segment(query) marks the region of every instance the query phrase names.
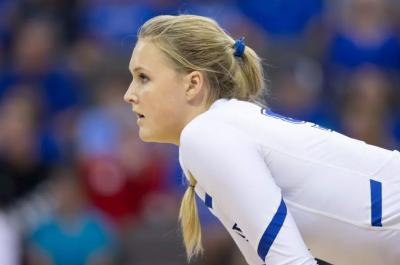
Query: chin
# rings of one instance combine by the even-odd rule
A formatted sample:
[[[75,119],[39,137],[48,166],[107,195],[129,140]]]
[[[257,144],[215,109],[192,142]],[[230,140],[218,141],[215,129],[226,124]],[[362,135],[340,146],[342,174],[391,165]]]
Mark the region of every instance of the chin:
[[[153,138],[147,133],[144,133],[141,129],[139,132],[139,138],[144,142],[154,142]]]
[[[153,134],[147,133],[144,131],[140,130],[139,133],[139,138],[144,142],[162,143],[164,143],[171,144],[172,142],[162,137],[157,136]]]
[[[155,135],[152,134],[141,129],[140,131],[139,129],[139,138],[144,142],[160,142],[157,136],[156,138]]]

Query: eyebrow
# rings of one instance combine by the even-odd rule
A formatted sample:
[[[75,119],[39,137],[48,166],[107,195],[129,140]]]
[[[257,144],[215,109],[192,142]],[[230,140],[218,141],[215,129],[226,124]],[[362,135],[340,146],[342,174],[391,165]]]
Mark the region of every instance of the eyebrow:
[[[148,71],[148,70],[142,67],[138,66],[139,67],[134,67],[133,69],[129,68],[129,70],[133,73],[143,70]]]

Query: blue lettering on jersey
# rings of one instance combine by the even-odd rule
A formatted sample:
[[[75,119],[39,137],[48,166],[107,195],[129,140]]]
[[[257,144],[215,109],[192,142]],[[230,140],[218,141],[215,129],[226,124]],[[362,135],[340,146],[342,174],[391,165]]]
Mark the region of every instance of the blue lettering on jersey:
[[[261,238],[258,247],[258,251],[257,251],[260,258],[264,261],[270,249],[282,227],[286,218],[287,214],[287,208],[285,203],[284,202],[283,197],[279,206],[276,212]]]
[[[207,207],[212,209],[213,208],[212,203],[212,197],[207,193],[205,193],[205,201],[204,199],[205,204]]]
[[[307,122],[299,120],[293,118],[284,116],[280,114],[276,113],[271,110],[266,108],[262,108],[261,111],[262,114],[268,116],[278,119],[288,122],[296,124],[302,124]]]
[[[371,225],[377,227],[382,227],[382,184],[381,182],[370,179],[370,183],[371,211]]]
[[[286,122],[292,123],[295,124],[304,124],[308,122],[300,120],[299,120],[289,117],[284,116],[280,114],[274,112],[269,109],[265,108],[262,108],[261,111],[262,114],[270,117],[282,120]],[[332,132],[332,130],[319,125],[309,122],[313,128],[315,128],[323,130]]]
[[[317,124],[313,124],[312,127],[323,130],[327,131],[332,132],[333,130],[326,128]]]
[[[242,231],[238,226],[237,223],[235,223],[232,228],[237,234],[243,238],[248,242],[248,240],[245,236]]]

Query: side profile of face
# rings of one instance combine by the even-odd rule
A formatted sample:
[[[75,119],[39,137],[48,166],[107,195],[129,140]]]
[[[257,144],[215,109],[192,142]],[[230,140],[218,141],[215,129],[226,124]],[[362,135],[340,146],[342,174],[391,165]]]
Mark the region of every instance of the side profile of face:
[[[132,111],[137,114],[137,121],[139,128],[139,136],[143,141],[150,142],[171,143],[179,145],[179,138],[182,130],[188,121],[188,116],[191,110],[190,106],[193,98],[191,92],[198,94],[199,82],[199,77],[196,73],[186,74],[181,73],[176,70],[166,56],[155,44],[148,40],[139,40],[133,51],[129,67],[131,73],[133,77],[132,81],[124,96],[124,100],[132,105]],[[195,89],[189,89],[193,83]]]

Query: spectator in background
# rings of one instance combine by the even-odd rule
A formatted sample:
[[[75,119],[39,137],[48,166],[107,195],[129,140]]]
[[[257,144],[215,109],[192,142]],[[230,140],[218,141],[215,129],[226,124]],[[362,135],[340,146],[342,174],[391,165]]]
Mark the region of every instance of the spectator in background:
[[[0,2],[0,71],[1,71],[6,60],[9,48],[10,35],[12,34],[12,26],[15,19],[17,7],[16,1],[10,0],[4,0]]]
[[[308,0],[304,1],[290,0],[272,0],[268,1],[256,0],[251,0],[247,1],[236,1],[238,5],[244,13],[262,26],[271,37],[276,38],[285,38],[292,39],[301,38],[314,19],[322,13],[324,5],[324,0]]]
[[[366,63],[372,64],[379,68],[386,70],[400,70],[400,47],[399,40],[393,27],[391,19],[387,12],[390,7],[387,0],[356,0],[352,1],[338,1],[334,4],[338,6],[335,23],[337,28],[328,47],[328,63],[332,66],[334,71],[339,70],[352,70]]]
[[[74,167],[65,165],[58,168],[54,171],[53,182],[53,197],[57,206],[53,214],[47,217],[43,217],[40,223],[27,238],[28,253],[27,254],[27,265],[109,265],[114,264],[115,254],[116,249],[115,240],[111,227],[105,221],[101,215],[90,209],[89,205],[87,204],[80,180],[77,176]]]
[[[117,53],[113,50],[108,48],[92,38],[88,37],[80,37],[71,47],[70,45],[68,60],[68,64],[73,73],[77,75],[82,82],[83,86],[86,90],[90,100],[99,78],[110,74],[110,68],[116,68],[123,63],[118,58]]]
[[[12,87],[12,91],[2,99],[0,106],[0,122],[1,126],[0,135],[0,189],[6,204],[12,206],[20,199],[25,197],[34,190],[37,186],[48,178],[49,165],[42,159],[41,141],[40,128],[38,122],[40,111],[38,106],[39,102],[31,87],[24,86],[22,87]]]
[[[78,29],[76,21],[76,9],[80,1],[81,0],[25,0],[23,1],[18,1],[18,16],[17,20],[22,21],[28,21],[33,18],[37,18],[41,17],[44,18],[51,19],[52,23],[58,27],[62,36],[60,36],[62,42],[69,43],[74,40],[74,39],[78,33]]]
[[[293,54],[307,54],[311,56],[318,56],[321,52],[325,37],[325,30],[320,28],[324,25],[323,18],[326,0],[267,0],[269,1],[258,0],[238,1],[234,1],[244,15],[257,24],[264,30],[263,36],[268,39],[268,46],[267,51],[263,54],[267,54],[268,62],[276,66],[281,62],[280,58],[285,58],[289,57]],[[309,48],[310,44],[312,44],[312,49]],[[257,46],[253,47],[258,50]]]
[[[19,258],[20,250],[19,239],[15,228],[9,221],[7,216],[0,207],[0,264],[5,265],[16,265],[20,264],[19,262],[20,256]]]
[[[81,99],[78,82],[75,77],[71,75],[68,69],[63,68],[57,53],[59,46],[56,28],[50,21],[35,19],[24,23],[16,34],[13,39],[13,56],[5,70],[0,76],[0,98],[15,85],[28,84],[35,87],[35,94],[39,94],[43,99],[42,105],[45,109],[45,113],[49,113],[50,117],[68,109],[76,105]]]
[[[310,121],[325,127],[332,129],[337,128],[337,123],[333,114],[330,106],[324,101],[322,96],[324,80],[321,66],[318,62],[306,57],[299,57],[284,64],[273,80],[273,84],[271,104],[274,109],[283,114],[301,120]]]
[[[82,176],[85,181],[92,202],[111,217],[116,223],[123,227],[138,222],[145,206],[151,195],[156,193],[165,192],[168,173],[168,162],[166,158],[166,154],[162,154],[134,137],[137,127],[129,122],[130,109],[120,105],[121,94],[126,86],[125,77],[111,76],[102,82],[96,90],[95,105],[84,112],[78,122],[77,129],[77,143]]]
[[[16,227],[10,222],[9,217],[5,210],[6,208],[6,204],[8,200],[8,195],[4,189],[0,189],[0,264],[5,265],[18,265],[20,260],[20,243],[19,238]]]
[[[132,34],[144,21],[152,16],[153,11],[145,1],[102,1],[90,0],[82,3],[79,10],[80,16],[79,22],[82,34],[99,42],[103,45],[110,47],[117,51],[124,48],[128,48],[122,43],[129,38],[129,43],[136,39],[136,36]]]
[[[388,1],[389,11],[389,15],[394,22],[394,25],[397,32],[399,32],[400,28],[400,2],[397,0],[386,0]]]
[[[396,139],[394,133],[395,127],[398,122],[390,109],[393,92],[390,81],[385,73],[378,69],[370,67],[365,67],[352,74],[345,89],[341,115],[342,128],[345,134],[368,143],[390,149],[399,149],[400,139]]]
[[[112,73],[100,80],[94,94],[94,104],[83,113],[77,124],[77,142],[80,173],[85,183],[85,187],[92,203],[111,218],[117,226],[119,232],[121,245],[121,259],[123,264],[187,264],[184,255],[177,257],[176,252],[183,252],[181,242],[177,232],[176,210],[179,204],[173,184],[169,183],[172,177],[172,154],[170,149],[156,149],[156,146],[146,144],[131,135],[137,135],[137,126],[130,122],[131,113],[130,109],[120,104],[121,92],[125,89],[127,80],[125,76],[116,75]]]
[[[41,107],[42,115],[40,116],[39,125],[47,137],[45,143],[46,148],[45,152],[47,160],[52,161],[56,160],[62,155],[61,152],[66,153],[69,151],[68,144],[70,129],[72,127],[74,111],[83,100],[84,94],[80,87],[76,77],[65,67],[61,65],[63,60],[59,56],[58,52],[60,47],[56,27],[51,21],[40,19],[29,20],[22,24],[18,31],[13,38],[13,46],[12,57],[4,71],[0,72],[0,100],[6,94],[14,89],[14,87],[25,86],[30,89],[33,94],[39,98]]]

